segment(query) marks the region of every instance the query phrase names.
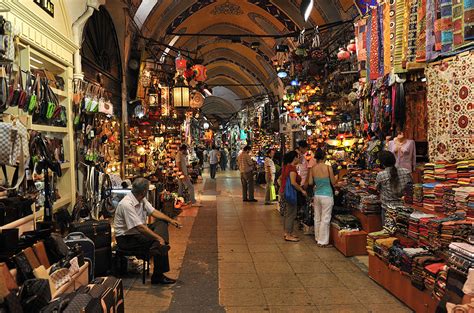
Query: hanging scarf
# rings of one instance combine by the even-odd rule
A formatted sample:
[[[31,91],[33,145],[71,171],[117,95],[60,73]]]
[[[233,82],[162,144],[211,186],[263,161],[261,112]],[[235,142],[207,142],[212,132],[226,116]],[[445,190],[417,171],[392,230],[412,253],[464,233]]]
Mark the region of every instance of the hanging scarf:
[[[383,34],[384,56],[384,75],[386,75],[390,73],[391,67],[391,40],[390,36],[391,32],[390,13],[390,6],[388,3],[384,3],[383,6]]]
[[[418,62],[426,62],[426,0],[418,0],[418,12],[417,27],[416,60]]]
[[[396,41],[396,6],[397,0],[392,0],[394,1],[390,1],[390,14],[389,12],[390,18],[390,68],[392,69],[394,66],[394,62],[395,58],[394,57],[395,53]]]
[[[403,44],[404,26],[404,22],[405,0],[398,0],[396,3],[396,14],[395,37],[394,60],[394,69],[395,73],[401,73],[405,72],[405,71],[402,65],[403,55]]]
[[[435,51],[441,51],[442,46],[441,41],[441,34],[443,26],[443,21],[441,17],[441,0],[434,0],[435,18],[434,16],[435,22],[434,22],[435,42]]]
[[[367,20],[366,35],[366,51],[367,55],[366,64],[366,68],[367,73],[366,75],[368,79],[370,76],[370,70],[371,50],[371,36],[372,30],[371,26],[372,22],[372,17],[369,13]]]
[[[354,24],[355,30],[355,36],[357,51],[357,60],[360,62],[365,62],[367,59],[367,51],[366,49],[367,41],[366,37],[367,33],[367,29],[366,22],[367,24],[367,19],[363,18],[358,21]]]
[[[463,1],[458,0],[453,2],[452,11],[453,33],[453,43],[454,49],[461,47],[464,43],[464,6]]]
[[[472,0],[464,0],[464,10],[463,8],[464,14],[464,40],[466,41],[470,40],[474,40],[474,1]]]
[[[369,76],[371,80],[376,80],[379,76],[379,69],[378,64],[380,56],[379,55],[380,50],[379,49],[379,31],[378,22],[377,9],[372,9],[370,15],[371,13],[370,34],[370,51],[369,62],[370,74]]]
[[[383,19],[383,10],[382,6],[378,6],[377,9],[377,16],[378,32],[377,36],[378,48],[378,56],[379,54],[378,63],[378,77],[383,76],[384,72],[384,40]]]
[[[408,33],[409,23],[405,22],[409,20],[410,10],[410,6],[409,4],[411,0],[405,0],[404,3],[403,21],[403,26],[402,47],[402,64],[404,72],[406,72],[407,53],[408,51]]]
[[[426,0],[426,14],[427,12],[426,21],[426,56],[427,62],[436,58],[438,54],[435,50],[435,23],[436,13],[435,8],[436,0]]]
[[[441,52],[449,52],[452,50],[453,36],[452,11],[452,0],[441,0]]]
[[[418,0],[411,0],[410,7],[409,23],[408,38],[407,62],[414,62],[417,50],[417,20],[418,4]]]

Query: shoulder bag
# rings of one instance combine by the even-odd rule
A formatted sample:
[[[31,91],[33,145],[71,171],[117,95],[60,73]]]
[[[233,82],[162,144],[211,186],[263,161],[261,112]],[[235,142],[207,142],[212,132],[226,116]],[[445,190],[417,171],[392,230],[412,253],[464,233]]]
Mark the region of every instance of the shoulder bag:
[[[297,203],[297,192],[293,185],[291,183],[291,179],[289,173],[286,179],[284,194],[286,202],[290,203],[288,204],[296,205]]]

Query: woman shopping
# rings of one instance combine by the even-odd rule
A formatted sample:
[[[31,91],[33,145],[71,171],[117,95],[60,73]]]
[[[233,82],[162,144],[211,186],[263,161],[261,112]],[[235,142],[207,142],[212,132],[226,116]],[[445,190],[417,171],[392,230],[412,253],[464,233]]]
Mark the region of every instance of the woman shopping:
[[[376,185],[379,192],[382,205],[382,223],[385,224],[385,211],[388,205],[402,205],[402,198],[407,184],[412,182],[411,172],[405,168],[395,166],[396,162],[395,155],[389,151],[381,151],[378,155],[379,162],[384,170],[378,173],[376,179]]]
[[[330,226],[332,211],[334,203],[333,191],[333,187],[336,182],[336,179],[333,172],[332,167],[325,164],[325,152],[320,148],[318,148],[315,154],[316,164],[310,169],[308,181],[310,185],[314,185],[314,195],[313,199],[314,217],[314,229],[315,239],[319,247],[325,247],[329,246]]]
[[[284,155],[282,174],[280,177],[280,198],[286,207],[286,211],[284,217],[284,239],[287,241],[295,242],[299,241],[299,238],[293,234],[294,224],[297,214],[297,206],[296,195],[292,200],[287,198],[286,186],[288,182],[292,185],[287,187],[291,194],[291,190],[302,193],[305,197],[307,195],[305,190],[301,186],[301,177],[298,175],[296,166],[299,162],[297,151],[291,151]]]

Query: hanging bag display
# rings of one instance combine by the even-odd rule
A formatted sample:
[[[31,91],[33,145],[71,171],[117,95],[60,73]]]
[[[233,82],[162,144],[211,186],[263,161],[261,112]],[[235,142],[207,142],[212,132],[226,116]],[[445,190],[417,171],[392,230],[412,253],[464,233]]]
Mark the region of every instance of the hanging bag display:
[[[9,92],[8,87],[8,80],[6,68],[2,66],[0,66],[0,113],[3,113],[8,107]]]
[[[28,111],[31,115],[32,114],[38,109],[38,102],[40,98],[40,92],[41,88],[40,81],[41,79],[37,74],[34,78],[34,82],[32,86],[30,91],[31,93],[28,100],[27,101],[27,105]]]
[[[25,174],[25,169],[29,161],[30,157],[28,143],[28,135],[26,127],[20,122],[15,120],[11,123],[0,122],[0,148],[0,164],[6,166],[18,166],[18,177],[15,186],[6,189],[16,190],[23,181]],[[5,181],[8,182],[8,177],[5,176]]]
[[[103,101],[99,103],[99,112],[103,113],[107,115],[113,115],[113,106],[110,100],[109,96],[107,96]]]

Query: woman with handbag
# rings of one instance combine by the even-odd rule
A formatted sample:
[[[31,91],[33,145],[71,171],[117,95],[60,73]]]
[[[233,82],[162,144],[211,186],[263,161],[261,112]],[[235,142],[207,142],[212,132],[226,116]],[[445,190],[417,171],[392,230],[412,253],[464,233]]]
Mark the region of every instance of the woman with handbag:
[[[332,167],[325,164],[326,154],[321,148],[318,148],[315,153],[316,165],[311,168],[309,175],[309,184],[314,186],[313,209],[314,207],[314,229],[315,239],[319,247],[328,247],[329,245],[330,225],[332,210],[334,204],[333,187],[336,182],[336,179],[333,172]]]
[[[305,190],[301,186],[301,176],[298,175],[296,166],[299,162],[298,153],[295,151],[291,151],[286,154],[283,160],[284,164],[280,178],[280,198],[284,203],[286,207],[286,211],[284,217],[284,239],[287,241],[296,242],[300,241],[298,237],[293,235],[294,224],[297,214],[297,193],[298,191],[305,196],[307,195]]]

